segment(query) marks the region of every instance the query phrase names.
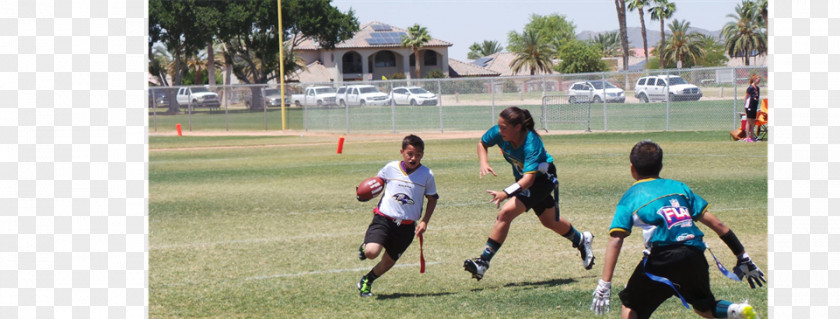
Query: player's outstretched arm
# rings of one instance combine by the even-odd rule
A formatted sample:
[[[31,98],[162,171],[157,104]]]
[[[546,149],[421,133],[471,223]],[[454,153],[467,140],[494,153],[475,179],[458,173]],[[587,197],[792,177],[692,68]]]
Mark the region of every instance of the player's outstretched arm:
[[[700,222],[714,230],[726,244],[738,259],[736,266],[733,268],[733,272],[741,279],[746,276],[751,287],[753,289],[757,286],[762,287],[766,280],[765,275],[761,269],[752,261],[734,232],[715,216],[709,212],[705,212],[699,219]]]
[[[489,174],[497,175],[489,163],[487,146],[479,140],[477,147],[477,152],[479,160],[480,168],[479,177],[481,178],[486,175]]]
[[[603,267],[602,276],[599,280],[598,284],[593,292],[593,299],[590,309],[597,314],[603,314],[610,311],[611,281],[624,239],[627,235],[622,232],[613,232],[607,244],[605,256],[604,269]]]

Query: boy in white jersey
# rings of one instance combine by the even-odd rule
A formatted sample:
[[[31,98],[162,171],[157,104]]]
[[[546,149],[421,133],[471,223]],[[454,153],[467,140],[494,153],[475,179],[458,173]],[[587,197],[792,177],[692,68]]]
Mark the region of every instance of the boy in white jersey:
[[[361,260],[377,258],[384,247],[386,252],[378,263],[356,284],[361,297],[372,296],[371,288],[374,280],[381,276],[391,268],[411,243],[415,235],[422,236],[434,211],[438,197],[433,172],[419,163],[424,155],[424,141],[415,135],[408,135],[403,140],[400,152],[403,160],[390,162],[376,174],[386,182],[380,199],[374,210],[374,215],[365,235],[364,242],[360,245],[358,255]],[[423,196],[427,199],[426,211],[420,222],[423,205]]]

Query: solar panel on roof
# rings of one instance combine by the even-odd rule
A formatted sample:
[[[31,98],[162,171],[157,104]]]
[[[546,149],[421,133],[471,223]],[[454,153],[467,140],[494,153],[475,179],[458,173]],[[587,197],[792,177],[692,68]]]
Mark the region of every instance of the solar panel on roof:
[[[487,63],[493,59],[494,58],[487,57],[484,57],[477,59],[472,63],[474,64],[483,67],[485,67]]]
[[[385,44],[401,44],[403,36],[408,35],[404,32],[375,32],[371,34],[371,38],[365,40],[370,44],[372,45]]]
[[[373,24],[372,27],[374,31],[390,31],[392,30],[390,25],[378,24]]]

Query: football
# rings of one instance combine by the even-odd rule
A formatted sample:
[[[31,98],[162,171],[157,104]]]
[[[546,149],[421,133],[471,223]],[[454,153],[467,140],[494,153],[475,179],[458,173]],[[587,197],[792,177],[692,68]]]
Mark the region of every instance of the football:
[[[356,196],[357,200],[364,202],[369,200],[375,197],[381,193],[384,188],[385,182],[381,178],[377,177],[373,177],[363,180],[356,189]]]

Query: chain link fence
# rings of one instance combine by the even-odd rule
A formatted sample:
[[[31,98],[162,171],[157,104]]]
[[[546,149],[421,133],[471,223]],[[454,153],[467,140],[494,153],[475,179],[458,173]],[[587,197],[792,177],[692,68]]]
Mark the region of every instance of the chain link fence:
[[[529,110],[534,118],[539,120],[537,127],[546,130],[639,131],[728,130],[739,127],[744,98],[750,74],[759,74],[766,85],[767,67],[740,67],[736,68],[703,68],[574,74],[471,78],[395,80],[335,83],[286,83],[286,107],[283,111],[279,87],[271,84],[223,86],[151,87],[149,91],[149,125],[152,132],[173,131],[178,123],[187,131],[296,130],[350,133],[393,133],[435,131],[439,132],[483,130],[496,123],[499,112],[509,106],[517,106]],[[357,95],[357,103],[343,103],[343,94],[334,102],[317,104],[301,97],[308,87],[326,86],[335,90],[343,86],[370,85],[388,96],[386,105],[372,105],[369,101],[358,103],[366,98],[365,94]],[[390,94],[393,89],[418,87],[435,96],[425,103],[414,103],[407,99]],[[190,89],[206,88],[210,92],[192,93]],[[765,85],[761,86],[762,97],[770,96]],[[217,98],[218,104],[208,103]]]

